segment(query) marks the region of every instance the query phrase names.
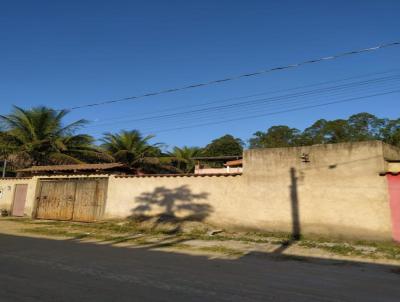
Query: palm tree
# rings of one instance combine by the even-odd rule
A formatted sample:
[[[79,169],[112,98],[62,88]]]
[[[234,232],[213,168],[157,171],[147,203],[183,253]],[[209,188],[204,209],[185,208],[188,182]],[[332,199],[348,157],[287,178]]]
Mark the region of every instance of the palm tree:
[[[181,148],[175,146],[170,154],[170,155],[176,163],[178,169],[183,171],[186,173],[191,173],[194,171],[195,163],[193,159],[193,157],[195,157],[201,155],[202,151],[202,149],[197,147],[189,147],[185,146]]]
[[[85,125],[87,121],[82,119],[67,125],[63,125],[62,119],[68,114],[68,110],[56,110],[43,106],[25,110],[19,107],[15,106],[13,112],[7,116],[0,115],[0,120],[4,126],[5,131],[1,137],[1,141],[0,145],[5,145],[10,146],[11,155],[21,168],[30,165],[63,164],[69,164],[87,162],[109,161],[113,159],[94,145],[94,140],[91,136],[83,134],[74,134],[77,130]]]
[[[105,133],[103,138],[100,140],[104,143],[100,146],[116,159],[116,161],[124,163],[130,167],[135,168],[140,168],[148,162],[150,163],[153,160],[147,160],[150,158],[156,158],[162,154],[159,148],[160,144],[159,143],[153,144],[148,143],[154,136],[151,135],[143,137],[139,131],[135,130],[127,131],[123,130],[118,133]]]

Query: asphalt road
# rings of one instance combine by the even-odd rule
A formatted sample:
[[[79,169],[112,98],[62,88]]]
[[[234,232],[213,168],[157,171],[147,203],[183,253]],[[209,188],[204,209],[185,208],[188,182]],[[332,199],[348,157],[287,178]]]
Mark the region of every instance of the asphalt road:
[[[195,256],[137,248],[118,247],[78,242],[71,240],[62,241],[13,236],[0,234],[0,301],[38,301],[45,302],[68,301],[186,301],[353,301],[400,301],[400,274],[392,271],[390,267],[384,266],[337,262],[327,263],[306,259],[304,261],[276,259],[266,255],[249,255],[236,260],[210,259],[204,256]]]

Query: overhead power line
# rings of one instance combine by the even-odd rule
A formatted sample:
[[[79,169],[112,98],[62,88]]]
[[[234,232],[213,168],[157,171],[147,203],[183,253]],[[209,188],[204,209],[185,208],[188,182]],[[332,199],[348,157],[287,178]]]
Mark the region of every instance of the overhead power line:
[[[287,103],[300,102],[298,103],[304,102],[301,98],[327,94],[332,97],[336,94],[346,93],[357,88],[364,89],[369,86],[378,85],[400,80],[400,75],[396,74],[394,75],[354,82],[347,83],[310,90],[295,92],[296,93],[287,94],[264,98],[261,98],[224,105],[214,106],[209,106],[199,109],[176,112],[167,114],[147,116],[148,117],[134,118],[110,122],[96,123],[87,127],[95,127],[119,124],[134,123],[158,120],[156,121],[165,120],[178,119],[181,121],[188,119],[196,119],[204,115],[208,116],[212,113],[216,113],[231,114],[233,109],[239,109],[239,113],[243,113],[247,108],[260,109],[264,105],[269,106],[273,104],[280,105],[284,105]]]
[[[251,94],[220,99],[208,100],[205,102],[193,102],[196,104],[187,104],[183,106],[169,107],[164,109],[158,110],[153,110],[146,112],[141,112],[140,114],[141,118],[145,118],[150,115],[150,117],[156,116],[160,114],[165,114],[168,112],[174,112],[181,109],[187,110],[193,108],[203,107],[208,105],[212,105],[214,106],[218,103],[226,103],[237,100],[248,99],[255,97],[258,97],[266,95],[273,95],[281,92],[285,92],[296,91],[302,89],[344,82],[350,80],[351,80],[386,74],[394,73],[400,71],[400,68],[395,68],[389,70],[371,73],[363,74],[336,80],[324,81],[316,83],[293,87],[275,90],[270,90]],[[97,124],[92,126],[104,125],[104,122],[115,121],[118,123],[122,122],[122,120],[128,121],[132,121],[132,113],[128,115],[126,113],[123,115],[116,116],[109,118],[103,118],[90,121]]]
[[[278,104],[269,106],[263,106],[259,108],[245,109],[240,111],[236,110],[223,115],[216,116],[216,114],[211,114],[208,118],[208,116],[199,117],[194,119],[183,119],[175,121],[171,121],[170,123],[159,123],[145,126],[137,127],[139,129],[144,133],[149,133],[156,134],[159,130],[163,130],[171,128],[184,127],[189,126],[189,128],[196,128],[194,126],[200,125],[204,126],[203,124],[225,121],[227,119],[233,119],[246,117],[256,115],[268,116],[270,112],[278,111],[280,113],[282,111],[289,110],[300,107],[306,107],[318,104],[323,104],[333,102],[340,100],[341,104],[343,99],[358,99],[360,96],[362,100],[366,96],[372,95],[375,97],[383,95],[390,91],[400,88],[398,84],[397,86],[387,87],[384,89],[373,90],[366,93],[347,95],[338,95],[334,97],[330,97],[325,99],[316,99],[312,98],[308,100],[304,101],[293,100],[284,102],[283,106],[278,106]]]
[[[350,102],[362,100],[367,99],[374,97],[387,95],[400,93],[400,89],[393,90],[379,93],[377,93],[363,96],[355,97],[339,100],[317,104],[311,105],[302,106],[281,110],[271,112],[245,116],[236,118],[228,119],[217,121],[198,124],[171,128],[152,131],[146,131],[146,133],[156,134],[158,133],[174,131],[193,128],[201,127],[205,126],[222,124],[227,123],[244,120],[262,117],[280,114],[291,112],[299,111],[314,108],[323,107],[331,105]]]
[[[230,81],[256,76],[263,74],[281,70],[289,69],[297,67],[304,65],[310,64],[337,59],[342,57],[354,55],[378,50],[384,48],[392,47],[400,45],[400,41],[394,41],[396,42],[386,43],[366,48],[339,53],[334,55],[308,60],[302,62],[276,67],[259,70],[259,71],[232,76],[221,79],[205,82],[193,84],[176,88],[172,88],[148,93],[140,95],[127,97],[113,100],[109,100],[105,101],[81,105],[68,108],[69,110],[73,110],[90,107],[98,106],[115,103],[142,98],[175,92],[185,90],[208,86]]]

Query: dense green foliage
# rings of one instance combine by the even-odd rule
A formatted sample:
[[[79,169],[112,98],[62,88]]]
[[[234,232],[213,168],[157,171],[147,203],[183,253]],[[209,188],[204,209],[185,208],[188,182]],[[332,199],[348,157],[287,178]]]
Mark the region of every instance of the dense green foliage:
[[[143,136],[138,130],[122,131],[115,133],[105,133],[101,140],[102,144],[98,146],[90,135],[76,133],[88,123],[84,120],[79,120],[67,125],[62,122],[69,111],[63,110],[56,110],[45,107],[38,107],[26,110],[15,106],[9,115],[0,115],[0,159],[7,159],[13,167],[19,168],[34,165],[108,162],[115,161],[124,163],[138,172],[149,173],[192,173],[195,164],[193,157],[199,157],[238,156],[242,155],[244,145],[243,141],[228,134],[215,139],[203,148],[185,146],[181,148],[175,147],[168,153],[162,152],[160,143],[150,143],[154,136]],[[249,140],[249,148],[263,148],[286,147],[319,144],[362,141],[369,140],[379,140],[400,147],[400,119],[390,119],[380,118],[368,113],[360,113],[351,116],[347,119],[330,120],[320,119],[302,131],[285,125],[272,126],[264,132],[258,130]],[[215,166],[223,166],[224,161],[210,163]]]
[[[241,139],[233,137],[234,136],[228,134],[216,139],[215,139],[209,144],[204,148],[203,153],[204,156],[208,156],[210,157],[214,156],[237,155],[242,155],[243,149],[243,145],[244,145]]]
[[[369,140],[380,140],[393,145],[400,147],[400,119],[393,120],[380,118],[368,113],[361,113],[350,116],[348,119],[327,120],[323,119],[318,120],[314,124],[302,131],[298,129],[285,126],[275,126],[271,127],[265,132],[257,131],[249,141],[249,148],[256,148],[285,147],[319,144],[362,141]]]
[[[195,147],[189,147],[185,146],[181,148],[177,147],[172,148],[174,149],[169,154],[172,159],[171,163],[177,167],[177,169],[178,169],[186,173],[192,173],[194,170],[195,164],[195,160],[194,162],[193,157],[197,157],[202,156],[203,152],[201,148]]]
[[[125,164],[131,167],[137,167],[144,163],[148,157],[155,157],[160,156],[161,152],[159,148],[159,144],[150,144],[149,141],[154,136],[149,136],[143,137],[139,131],[135,130],[128,131],[123,130],[119,133],[114,134],[112,133],[105,133],[103,138],[101,139],[102,143],[101,147],[105,150],[117,161]]]
[[[63,110],[58,111],[44,107],[37,107],[30,110],[25,110],[15,106],[11,114],[0,117],[4,130],[1,136],[0,146],[3,146],[2,151],[13,157],[14,162],[18,163],[21,167],[32,165],[61,164],[66,164],[87,162],[109,161],[113,159],[107,155],[94,145],[94,140],[91,136],[84,134],[75,134],[77,130],[86,124],[86,120],[79,120],[68,125],[63,125],[62,120],[69,111]]]

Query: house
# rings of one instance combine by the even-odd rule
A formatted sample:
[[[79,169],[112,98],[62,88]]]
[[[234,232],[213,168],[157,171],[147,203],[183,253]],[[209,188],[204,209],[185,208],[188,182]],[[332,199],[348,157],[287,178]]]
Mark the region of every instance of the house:
[[[226,172],[229,173],[242,173],[243,169],[243,160],[241,159],[237,159],[235,160],[227,161],[224,165],[226,168]]]
[[[194,174],[223,174],[242,173],[242,156],[216,156],[214,157],[197,157],[191,158],[196,161],[195,169]]]

